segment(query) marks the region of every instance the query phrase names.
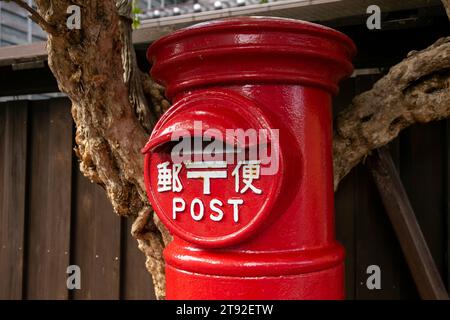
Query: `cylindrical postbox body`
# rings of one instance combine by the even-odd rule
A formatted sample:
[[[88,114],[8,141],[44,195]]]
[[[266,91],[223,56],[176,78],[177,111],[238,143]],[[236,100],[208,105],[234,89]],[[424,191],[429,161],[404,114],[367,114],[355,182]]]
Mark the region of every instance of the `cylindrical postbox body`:
[[[148,58],[153,64],[151,75],[166,88],[167,96],[174,104],[156,126],[146,147],[145,176],[149,199],[158,215],[174,236],[173,242],[165,249],[167,299],[342,299],[344,295],[344,249],[335,241],[333,203],[331,96],[337,92],[337,83],[352,72],[350,61],[356,49],[348,37],[332,29],[309,23],[285,19],[249,17],[204,23],[178,31],[157,41],[149,48]],[[264,145],[266,159],[248,159],[246,155],[239,161],[203,160],[173,161],[174,133],[179,138],[190,136],[193,145],[200,136],[208,136],[210,142],[222,139],[227,146],[236,146],[236,154],[248,154],[251,147]],[[231,134],[239,131],[266,138],[254,143]]]

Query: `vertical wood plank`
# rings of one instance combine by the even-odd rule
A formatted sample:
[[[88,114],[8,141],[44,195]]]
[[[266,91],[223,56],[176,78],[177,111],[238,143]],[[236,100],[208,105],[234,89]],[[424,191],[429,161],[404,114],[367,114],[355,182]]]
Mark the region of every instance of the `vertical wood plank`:
[[[434,262],[405,190],[390,154],[388,148],[381,148],[374,151],[367,161],[377,186],[385,208],[401,246],[402,250],[422,299],[427,299],[450,300],[447,293],[441,277]]]
[[[346,299],[355,299],[355,215],[356,209],[354,201],[357,176],[353,170],[341,181],[338,189],[335,195],[335,210],[336,232],[336,238],[345,247],[345,285]],[[340,90],[339,94],[333,101],[333,111],[335,116],[350,104],[355,91],[355,83],[354,78],[349,78],[340,85]]]
[[[0,299],[22,299],[24,237],[25,202],[26,184],[27,131],[27,103],[23,101],[17,101],[18,102],[4,103],[0,104],[0,276]]]
[[[78,265],[81,269],[81,290],[72,290],[72,299],[119,299],[120,289],[120,218],[113,212],[112,207],[106,196],[105,191],[99,186],[92,183],[80,173],[76,165],[76,191],[74,207],[74,238],[72,242],[73,254],[72,259],[72,263]]]
[[[446,201],[445,199],[446,217],[446,267],[447,291],[450,292],[450,120],[445,120],[445,147],[446,151],[445,154],[445,158],[446,168],[445,166],[446,174],[446,180],[445,193]]]
[[[414,285],[397,239],[394,232],[370,173],[363,163],[356,168],[358,179],[355,196],[355,205],[357,206],[356,221],[356,270],[355,274],[356,278],[356,290],[355,295],[357,299],[391,299],[414,298],[418,297]],[[368,276],[366,268],[371,265],[376,265],[380,267],[381,271],[381,290],[369,289],[366,284]],[[369,90],[378,77],[368,76],[361,76],[356,79],[356,94]],[[409,293],[404,294],[401,288],[408,288]]]
[[[31,153],[30,163],[31,167],[30,183],[28,228],[29,234],[27,241],[28,249],[27,283],[26,298],[31,299],[67,299],[68,295],[66,284],[67,275],[66,271],[69,263],[71,197],[72,140],[72,121],[70,111],[70,105],[66,99],[57,99],[49,101],[32,102],[32,120]]]
[[[427,125],[415,125],[409,128],[402,134],[401,151],[401,178],[416,216],[434,260],[442,277],[444,274],[444,255],[445,247],[444,242],[446,232],[445,227],[445,197],[444,193],[445,187],[445,174],[446,170],[443,162],[445,158],[444,149],[445,140],[444,135],[445,130],[444,125],[444,121]]]
[[[333,98],[333,107],[332,111],[334,116],[333,115],[334,120],[338,114],[349,106],[355,94],[355,79],[357,78],[349,78],[340,83],[339,87],[339,91],[338,95]]]
[[[354,198],[356,193],[356,182],[357,176],[355,171],[351,171],[340,183],[339,188],[335,194],[336,233],[336,238],[345,247],[345,287],[346,299],[355,299],[355,285],[356,258],[355,253],[356,249],[355,232],[355,218],[356,210]]]
[[[145,256],[137,247],[138,243],[130,234],[132,222],[131,218],[122,218],[122,259],[121,282],[121,298],[128,300],[155,300],[155,295],[151,276],[145,268]]]
[[[358,210],[356,222],[357,245],[357,268],[356,272],[357,282],[356,299],[392,299],[417,298],[414,286],[400,247],[375,186],[366,167],[361,165],[357,168],[358,176],[358,183],[356,200],[358,204]],[[381,289],[368,289],[366,282],[369,276],[366,268],[371,265],[375,265],[379,267],[381,272]],[[409,296],[404,296],[401,288],[410,287],[410,292]]]

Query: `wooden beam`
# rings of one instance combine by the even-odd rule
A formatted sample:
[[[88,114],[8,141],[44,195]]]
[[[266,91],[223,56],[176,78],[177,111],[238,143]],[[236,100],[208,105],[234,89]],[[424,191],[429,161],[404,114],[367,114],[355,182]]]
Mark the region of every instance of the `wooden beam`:
[[[426,242],[397,171],[395,165],[387,148],[383,147],[373,152],[373,155],[368,158],[368,164],[373,176],[379,191],[384,205],[400,244],[410,270],[422,299],[427,299],[448,300],[449,297],[432,256]]]
[[[289,0],[287,1],[250,5],[228,9],[208,11],[197,13],[166,17],[155,19],[143,19],[141,27],[133,32],[133,44],[139,48],[146,48],[148,44],[165,35],[181,28],[213,19],[245,15],[266,15],[318,22],[329,25],[341,25],[364,24],[366,16],[367,5],[364,1],[354,0]],[[38,42],[29,44],[0,47],[0,66],[11,65],[17,63],[40,60],[45,62],[47,58],[46,42]],[[431,8],[442,8],[440,0],[417,0],[401,1],[379,0],[378,3],[383,13],[405,10],[425,8],[433,15]]]
[[[46,42],[38,42],[29,44],[0,47],[0,66],[5,66],[17,64],[24,62],[36,61],[38,60],[45,61],[47,58]]]
[[[59,92],[56,80],[47,65],[42,68],[22,69],[18,68],[14,71],[10,66],[0,67],[0,97],[7,96],[14,96],[32,94],[37,94],[53,92]]]

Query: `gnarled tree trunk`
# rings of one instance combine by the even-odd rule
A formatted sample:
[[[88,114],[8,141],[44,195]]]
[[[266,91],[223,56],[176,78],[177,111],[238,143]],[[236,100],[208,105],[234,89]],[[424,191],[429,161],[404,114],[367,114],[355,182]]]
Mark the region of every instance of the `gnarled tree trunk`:
[[[160,92],[161,88],[144,78],[146,85],[154,96],[149,107],[143,92],[141,74],[137,68],[135,54],[132,46],[130,17],[131,3],[127,0],[52,1],[46,0],[36,0],[39,13],[51,27],[47,45],[49,66],[57,79],[60,90],[68,95],[72,103],[72,113],[76,126],[76,153],[80,160],[80,169],[91,181],[104,187],[116,213],[134,219],[139,216],[144,225],[134,234],[139,236],[139,245],[146,254],[146,265],[153,277],[157,298],[164,298],[164,265],[162,254],[164,244],[162,235],[152,218],[151,209],[146,197],[143,176],[143,157],[140,152],[157,117],[166,104]],[[75,4],[80,6],[82,26],[80,30],[69,30],[66,25],[68,6]]]

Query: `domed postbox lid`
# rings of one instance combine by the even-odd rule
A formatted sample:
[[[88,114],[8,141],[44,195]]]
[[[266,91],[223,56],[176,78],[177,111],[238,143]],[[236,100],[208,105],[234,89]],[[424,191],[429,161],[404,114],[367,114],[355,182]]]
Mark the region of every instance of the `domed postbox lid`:
[[[280,191],[283,171],[277,133],[253,101],[226,90],[200,90],[179,101],[168,110],[159,121],[142,152],[146,153],[145,164],[145,182],[148,196],[156,213],[171,233],[189,242],[206,247],[219,247],[236,243],[250,236],[265,223]]]
[[[356,51],[356,47],[349,37],[331,28],[308,22],[290,19],[267,17],[237,17],[205,22],[177,31],[154,42],[147,51],[147,60],[154,64],[150,72],[154,79],[165,86],[167,98],[172,98],[183,92],[200,88],[207,85],[231,85],[265,83],[296,84],[319,87],[334,94],[338,91],[337,83],[352,73],[353,68],[350,62]]]

